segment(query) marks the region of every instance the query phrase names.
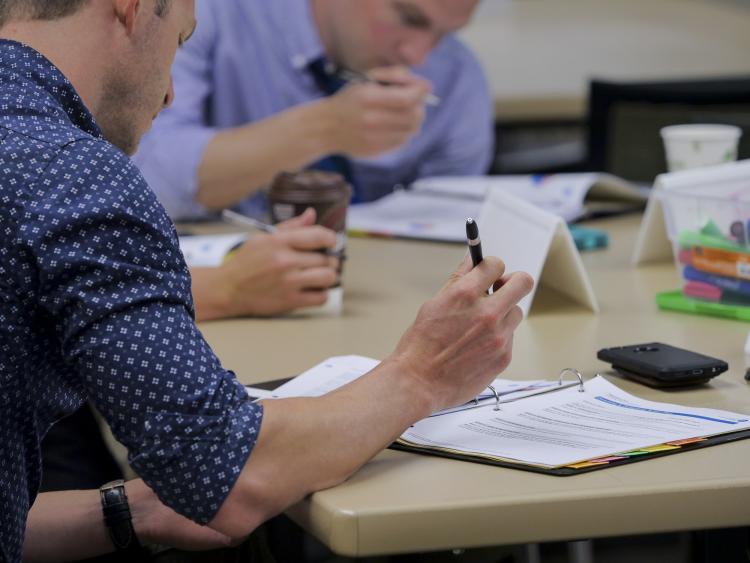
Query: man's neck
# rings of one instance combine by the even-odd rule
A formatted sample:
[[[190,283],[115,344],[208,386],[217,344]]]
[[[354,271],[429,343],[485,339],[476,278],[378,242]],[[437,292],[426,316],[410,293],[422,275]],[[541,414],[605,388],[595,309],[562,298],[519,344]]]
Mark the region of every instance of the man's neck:
[[[333,51],[332,47],[333,41],[331,30],[328,24],[327,10],[331,7],[325,5],[329,0],[309,0],[311,5],[311,11],[313,18],[313,22],[317,29],[326,54],[329,58],[333,58],[332,55]]]
[[[72,84],[79,96],[90,111],[95,112],[101,95],[101,88],[97,78],[101,76],[104,69],[104,58],[96,43],[97,33],[83,33],[74,16],[52,22],[38,21],[9,22],[0,31],[0,38],[12,40],[25,44],[39,52],[55,65]]]

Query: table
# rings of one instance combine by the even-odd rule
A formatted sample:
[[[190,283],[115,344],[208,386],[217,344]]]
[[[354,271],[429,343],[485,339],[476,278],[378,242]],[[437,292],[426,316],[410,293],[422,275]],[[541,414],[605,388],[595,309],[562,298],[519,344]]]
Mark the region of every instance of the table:
[[[493,0],[481,3],[474,20],[460,34],[477,54],[486,71],[495,100],[497,118],[502,121],[545,119],[582,118],[585,113],[589,79],[593,78],[628,81],[706,78],[750,73],[747,54],[750,49],[750,9],[739,2],[711,0]]]
[[[342,485],[315,494],[287,511],[292,518],[339,555],[360,556],[734,526],[750,524],[750,444],[748,440],[571,477],[558,477],[393,451],[382,452]],[[595,358],[595,351],[606,346],[661,340],[728,360],[731,370],[701,389],[663,392],[611,376],[625,390],[649,399],[750,412],[750,386],[744,380],[743,346],[749,326],[740,322],[657,311],[653,293],[678,287],[678,275],[670,262],[633,270],[628,263],[640,217],[629,216],[591,224],[610,231],[611,248],[582,255],[603,310],[597,316],[562,301],[553,293],[541,296],[515,337],[514,360],[505,375],[518,379],[553,378],[562,367],[575,366],[589,376],[607,367]],[[234,370],[245,384],[294,375],[329,356],[355,353],[381,358],[390,352],[424,300],[440,287],[447,274],[466,252],[463,246],[401,241],[354,239],[350,240],[345,275],[345,313],[341,318],[315,319],[238,320],[204,323],[200,328],[227,367]]]

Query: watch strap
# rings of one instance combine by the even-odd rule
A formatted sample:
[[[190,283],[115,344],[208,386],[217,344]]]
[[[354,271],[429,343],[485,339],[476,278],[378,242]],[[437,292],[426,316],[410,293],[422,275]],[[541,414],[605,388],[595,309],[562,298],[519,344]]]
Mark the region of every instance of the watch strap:
[[[109,532],[112,541],[117,551],[141,551],[141,546],[134,529],[128,500],[124,485],[124,481],[120,479],[106,484],[100,487],[100,493],[104,520]]]

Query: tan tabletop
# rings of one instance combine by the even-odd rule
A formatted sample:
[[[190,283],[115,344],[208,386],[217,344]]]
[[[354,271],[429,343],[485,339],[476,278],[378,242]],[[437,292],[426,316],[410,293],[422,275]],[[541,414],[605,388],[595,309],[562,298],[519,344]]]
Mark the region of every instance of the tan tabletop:
[[[383,452],[341,486],[315,494],[288,511],[291,517],[340,555],[358,556],[730,526],[750,525],[750,439],[571,477],[559,477],[393,451]],[[743,346],[750,325],[734,321],[657,311],[653,293],[678,287],[678,277],[671,263],[632,270],[629,261],[639,217],[626,217],[599,224],[610,232],[611,246],[607,251],[585,253],[583,257],[603,312],[597,316],[556,300],[554,294],[542,295],[516,336],[513,362],[505,374],[518,379],[553,378],[562,367],[575,366],[589,376],[608,367],[595,359],[596,350],[602,347],[660,340],[726,359],[731,370],[701,389],[665,392],[654,390],[611,375],[611,379],[625,390],[649,399],[750,412],[750,386],[744,380]],[[435,292],[466,250],[460,246],[416,242],[350,239],[345,282],[345,312],[341,318],[221,321],[200,326],[224,363],[246,384],[293,375],[332,355],[359,354],[380,358],[388,354],[425,299]]]
[[[750,7],[736,2],[712,0],[493,0],[481,3],[473,20],[461,34],[477,54],[486,71],[495,101],[497,118],[505,120],[583,117],[585,112],[589,81],[593,78],[627,81],[703,78],[750,73],[750,63],[747,56],[750,45]]]

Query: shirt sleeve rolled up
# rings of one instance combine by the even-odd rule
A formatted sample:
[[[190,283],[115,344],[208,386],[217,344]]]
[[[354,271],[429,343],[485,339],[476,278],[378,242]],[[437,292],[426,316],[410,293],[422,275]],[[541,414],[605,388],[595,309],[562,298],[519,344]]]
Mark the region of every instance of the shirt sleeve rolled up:
[[[199,523],[209,523],[232,488],[255,443],[262,419],[262,406],[252,403],[232,373],[224,369],[194,324],[189,275],[176,241],[173,225],[129,159],[102,141],[79,141],[65,148],[59,158],[50,165],[38,184],[39,193],[28,204],[20,234],[37,270],[34,280],[37,299],[75,377],[69,385],[83,388],[110,424],[116,438],[127,447],[132,465],[166,505]]]

